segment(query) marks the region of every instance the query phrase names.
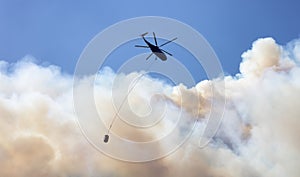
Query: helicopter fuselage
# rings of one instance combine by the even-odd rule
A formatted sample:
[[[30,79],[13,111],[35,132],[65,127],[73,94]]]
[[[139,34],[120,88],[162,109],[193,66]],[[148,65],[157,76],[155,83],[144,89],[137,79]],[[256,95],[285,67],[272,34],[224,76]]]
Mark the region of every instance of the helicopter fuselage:
[[[152,44],[143,37],[144,42],[145,42],[150,49],[157,57],[163,61],[167,60],[167,57],[162,51],[159,47]]]

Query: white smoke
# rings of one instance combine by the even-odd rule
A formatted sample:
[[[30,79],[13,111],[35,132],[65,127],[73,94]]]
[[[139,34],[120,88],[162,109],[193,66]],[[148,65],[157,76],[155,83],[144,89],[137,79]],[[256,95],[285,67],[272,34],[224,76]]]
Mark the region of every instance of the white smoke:
[[[57,177],[78,176],[82,177],[89,176],[178,176],[210,176],[251,177],[255,176],[274,177],[289,176],[296,177],[300,175],[300,143],[298,136],[300,124],[300,112],[297,108],[300,104],[300,40],[295,40],[285,46],[280,46],[271,38],[263,38],[254,42],[252,48],[242,55],[243,59],[240,65],[240,74],[225,77],[227,95],[219,94],[226,97],[227,101],[226,109],[220,129],[209,145],[202,149],[197,147],[201,131],[205,124],[205,115],[209,113],[212,96],[210,89],[211,82],[218,82],[218,79],[202,81],[193,88],[188,89],[183,85],[172,87],[161,81],[146,76],[132,93],[130,99],[133,105],[139,105],[137,113],[141,114],[148,111],[149,105],[140,103],[147,102],[166,102],[174,106],[174,115],[181,100],[187,113],[186,118],[197,109],[200,119],[198,128],[191,139],[174,153],[163,159],[145,163],[126,163],[109,158],[96,150],[86,141],[77,124],[73,108],[72,95],[72,76],[62,73],[59,67],[38,65],[29,57],[15,63],[0,62],[0,176],[6,177],[41,176]],[[96,97],[100,98],[95,102],[108,123],[115,111],[111,101],[112,78],[119,77],[123,84],[129,85],[132,77],[138,73],[132,73],[128,75],[116,75],[110,68],[100,72],[101,79],[97,86]],[[145,133],[141,132],[138,134],[133,130],[119,123],[114,130],[129,139],[139,141],[155,138],[160,130],[166,133],[164,124]],[[200,106],[192,104],[195,95],[199,96]],[[157,92],[161,94],[149,101],[149,95]],[[181,90],[182,98],[175,90]],[[164,147],[156,147],[158,151]]]

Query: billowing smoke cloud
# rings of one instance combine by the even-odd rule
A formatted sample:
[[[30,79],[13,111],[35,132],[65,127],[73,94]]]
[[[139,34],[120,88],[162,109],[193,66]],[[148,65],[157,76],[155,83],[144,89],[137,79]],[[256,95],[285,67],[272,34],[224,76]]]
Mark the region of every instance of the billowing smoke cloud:
[[[174,153],[165,158],[145,163],[128,163],[112,159],[95,150],[86,140],[77,125],[72,103],[72,76],[62,73],[58,67],[38,65],[29,57],[13,64],[4,61],[0,61],[0,176],[7,177],[43,176],[47,177],[92,176],[165,176],[220,177],[257,177],[292,176],[296,177],[300,175],[300,142],[298,136],[300,124],[300,70],[299,66],[300,58],[300,40],[295,40],[285,46],[280,46],[271,38],[263,38],[254,42],[252,48],[242,55],[243,60],[240,65],[240,73],[235,76],[225,76],[226,88],[226,94],[220,93],[227,101],[224,117],[218,132],[209,145],[202,149],[197,146],[202,129],[205,125],[205,117],[209,113],[212,97],[210,86],[212,82],[218,83],[218,79],[202,81],[193,88],[187,88],[182,85],[173,87],[159,80],[149,77],[145,77],[132,93],[129,98],[137,114],[141,115],[149,110],[149,105],[143,102],[173,105],[172,109],[176,115],[177,108],[182,100],[186,118],[199,118],[198,126],[190,140],[181,147]],[[111,95],[112,79],[118,77],[122,85],[129,85],[132,77],[139,73],[117,75],[111,70],[107,68],[100,72],[100,79],[95,92],[97,106],[106,123],[110,121],[115,112],[112,102]],[[123,125],[118,121],[113,129],[116,133],[120,133],[126,138],[136,141],[141,141],[157,138],[157,132],[168,133],[168,127],[164,124],[154,128],[146,133]],[[200,106],[191,103],[196,94],[199,99]],[[160,146],[155,150],[159,151],[164,147]],[[176,90],[181,90],[182,98]],[[193,113],[196,109],[198,113],[195,117]]]

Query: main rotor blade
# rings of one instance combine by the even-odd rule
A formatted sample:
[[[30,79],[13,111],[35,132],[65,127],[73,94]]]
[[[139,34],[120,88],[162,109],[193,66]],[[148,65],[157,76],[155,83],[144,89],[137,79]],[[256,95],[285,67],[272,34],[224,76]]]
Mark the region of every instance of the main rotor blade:
[[[135,47],[148,48],[150,47],[147,46],[139,45],[135,45]]]
[[[145,59],[147,60],[154,54],[152,53]]]
[[[159,49],[171,56],[174,56],[172,54],[162,49]]]
[[[177,37],[175,37],[175,38],[164,43],[159,46],[160,47],[161,47],[177,39]]]
[[[154,31],[153,34],[156,46],[157,46],[157,41]]]

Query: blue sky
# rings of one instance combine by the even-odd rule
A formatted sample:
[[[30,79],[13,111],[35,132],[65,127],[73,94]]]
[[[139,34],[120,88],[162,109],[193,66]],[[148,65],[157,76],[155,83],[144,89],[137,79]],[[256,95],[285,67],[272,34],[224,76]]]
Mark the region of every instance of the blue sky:
[[[106,1],[73,1],[69,0],[61,1],[55,0],[51,1],[35,0],[11,0],[4,1],[0,1],[0,60],[5,60],[13,63],[26,55],[31,55],[43,62],[48,62],[60,66],[65,72],[73,73],[76,62],[81,52],[89,41],[98,33],[110,25],[125,19],[141,16],[163,16],[173,18],[183,22],[191,26],[198,31],[205,37],[215,50],[221,62],[225,72],[231,74],[237,74],[242,52],[250,48],[253,41],[261,37],[272,37],[280,44],[285,44],[293,39],[298,38],[300,34],[299,11],[300,3],[296,0],[253,0],[249,1],[233,0],[220,1],[212,0],[208,1],[196,0],[177,1],[171,0],[161,0],[143,1],[139,0],[121,1],[112,0]]]

